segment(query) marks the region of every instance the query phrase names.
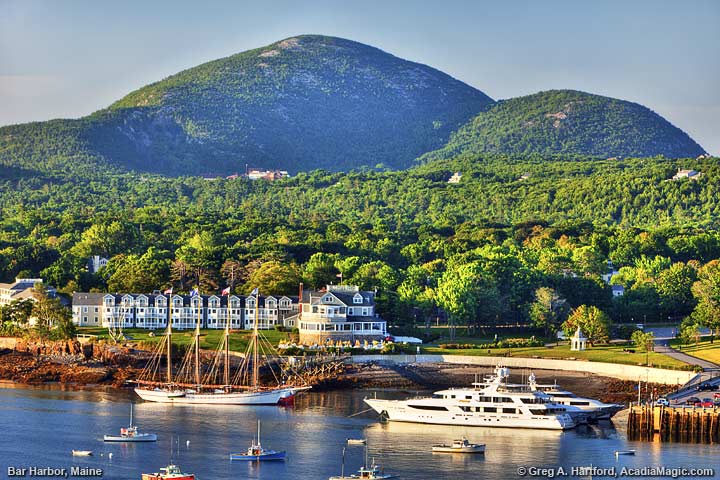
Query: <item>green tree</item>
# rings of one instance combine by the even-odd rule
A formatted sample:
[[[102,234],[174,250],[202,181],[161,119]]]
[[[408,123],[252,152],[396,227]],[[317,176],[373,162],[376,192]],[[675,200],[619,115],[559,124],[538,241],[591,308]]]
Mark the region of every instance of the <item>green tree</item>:
[[[298,291],[298,287],[301,280],[300,269],[295,263],[283,263],[276,261],[268,261],[263,263],[251,273],[243,289],[244,293],[249,293],[252,289],[257,288],[264,294],[283,295],[296,295]]]
[[[594,306],[581,305],[571,312],[568,318],[562,325],[563,331],[567,337],[572,336],[579,327],[588,339],[588,343],[592,346],[597,343],[607,342],[609,338],[610,319],[603,311]]]
[[[542,328],[545,332],[547,338],[557,327],[562,320],[563,313],[565,309],[566,300],[562,298],[556,293],[554,289],[547,287],[540,287],[535,292],[535,300],[530,307],[530,318],[536,328]]]
[[[46,288],[43,284],[39,283],[34,286],[34,293],[35,301],[32,311],[32,315],[36,320],[35,332],[41,338],[64,339],[72,338],[75,334],[76,327],[72,322],[72,314],[70,310],[62,305],[59,298],[50,296]]]
[[[645,332],[641,330],[635,330],[631,336],[631,340],[636,347],[642,351],[654,351],[655,340],[653,332]]]
[[[713,260],[699,269],[698,274],[698,279],[691,288],[697,302],[695,309],[692,314],[693,319],[704,326],[709,328],[715,333],[720,333],[720,260]]]
[[[439,305],[447,312],[455,325],[469,325],[496,324],[500,313],[499,294],[497,287],[479,262],[472,262],[468,264],[461,264],[447,270],[440,279],[436,291],[436,297]]]
[[[319,289],[332,282],[338,280],[339,271],[335,264],[339,257],[338,255],[319,252],[312,255],[308,261],[304,266],[303,277],[306,283],[310,288]]]

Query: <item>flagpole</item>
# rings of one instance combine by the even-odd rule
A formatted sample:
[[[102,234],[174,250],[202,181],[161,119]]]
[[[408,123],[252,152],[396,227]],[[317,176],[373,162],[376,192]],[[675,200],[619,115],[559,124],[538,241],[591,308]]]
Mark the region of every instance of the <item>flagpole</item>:
[[[172,287],[168,296],[169,316],[167,330],[167,340],[168,344],[167,349],[167,383],[170,384],[172,383],[172,361],[171,356],[172,334]]]
[[[258,385],[259,368],[258,363],[258,328],[259,306],[259,289],[256,289],[255,313],[254,332],[253,338],[254,346],[253,378],[253,385],[255,390],[257,391]]]
[[[227,388],[230,384],[229,355],[229,340],[230,310],[230,306],[229,291],[227,297],[226,315],[225,338],[225,347],[224,378],[224,383]]]
[[[198,315],[195,336],[195,375],[196,385],[200,388],[200,357],[199,350],[200,334],[201,318],[202,298],[199,292],[199,286],[197,290],[198,304]]]

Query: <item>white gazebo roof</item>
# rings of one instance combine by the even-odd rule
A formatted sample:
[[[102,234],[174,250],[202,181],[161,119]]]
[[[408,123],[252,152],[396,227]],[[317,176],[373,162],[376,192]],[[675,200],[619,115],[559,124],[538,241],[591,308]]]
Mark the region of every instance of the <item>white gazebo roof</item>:
[[[578,327],[575,333],[572,338],[577,339],[587,340],[587,339],[582,332],[580,327]]]

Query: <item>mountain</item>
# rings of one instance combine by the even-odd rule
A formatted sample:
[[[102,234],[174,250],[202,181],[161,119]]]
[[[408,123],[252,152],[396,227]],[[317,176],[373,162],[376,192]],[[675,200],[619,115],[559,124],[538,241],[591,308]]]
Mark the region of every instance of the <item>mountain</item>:
[[[483,93],[433,68],[401,59],[373,47],[345,39],[313,35],[302,35],[197,66],[132,92],[109,107],[79,120],[57,120],[0,128],[0,165],[36,170],[59,169],[96,169],[150,171],[173,175],[205,173],[226,174],[245,170],[245,166],[296,171],[317,169],[341,170],[380,165],[401,169],[411,165],[417,156],[445,145],[451,133],[494,100]]]
[[[585,155],[604,158],[615,157],[650,157],[661,155],[670,158],[696,157],[706,152],[685,133],[648,108],[635,103],[573,90],[551,90],[527,96],[500,101],[481,112],[455,133],[444,147],[423,157],[424,161],[448,158],[463,154],[500,153],[519,155],[537,154],[542,155],[564,154],[569,155]]]

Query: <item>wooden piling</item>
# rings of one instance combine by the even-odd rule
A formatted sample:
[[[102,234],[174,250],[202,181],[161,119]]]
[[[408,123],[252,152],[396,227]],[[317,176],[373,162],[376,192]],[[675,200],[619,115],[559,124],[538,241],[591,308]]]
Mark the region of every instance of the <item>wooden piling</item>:
[[[627,428],[628,438],[632,440],[652,440],[656,433],[662,442],[720,443],[720,408],[675,407],[653,406],[632,406],[628,415],[628,424]]]

